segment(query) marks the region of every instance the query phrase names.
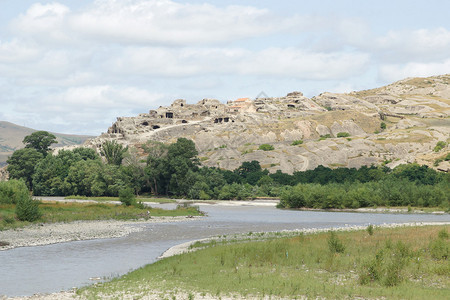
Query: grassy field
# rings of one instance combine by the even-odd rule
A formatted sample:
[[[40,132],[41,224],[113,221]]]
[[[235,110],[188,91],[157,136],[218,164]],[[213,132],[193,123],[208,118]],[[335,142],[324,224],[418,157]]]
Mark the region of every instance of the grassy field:
[[[189,253],[167,258],[139,269],[112,281],[81,289],[77,293],[91,299],[100,299],[109,295],[113,298],[120,298],[125,295],[138,299],[146,294],[158,295],[162,299],[195,299],[205,295],[216,299],[241,297],[272,298],[283,297],[293,299],[302,297],[340,299],[344,298],[431,299],[447,299],[450,292],[449,235],[450,226],[425,226],[423,227],[405,227],[386,229],[373,228],[363,231],[315,234],[273,239],[265,241],[251,241],[227,244],[209,243],[205,248]]]
[[[180,207],[174,210],[166,210],[158,208],[149,208],[151,207],[140,208],[132,206],[117,205],[102,203],[95,204],[91,203],[73,203],[51,202],[44,202],[39,205],[42,216],[36,223],[44,223],[67,222],[82,220],[108,220],[112,219],[119,220],[129,220],[146,218],[160,216],[197,216],[203,214],[194,206]],[[21,228],[31,223],[19,221],[15,217],[15,205],[11,204],[0,204],[0,230],[4,230],[12,228]]]

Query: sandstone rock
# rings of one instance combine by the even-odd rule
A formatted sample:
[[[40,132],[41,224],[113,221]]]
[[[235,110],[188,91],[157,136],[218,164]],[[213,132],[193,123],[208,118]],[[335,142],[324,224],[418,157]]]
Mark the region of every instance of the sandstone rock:
[[[328,134],[332,134],[331,133],[330,129],[326,126],[320,124],[316,127],[316,131],[320,136],[324,136]]]
[[[9,174],[7,170],[7,169],[6,165],[5,167],[0,168],[0,181],[7,181],[9,178]]]
[[[423,127],[427,126],[423,123],[409,119],[403,119],[399,121],[395,126],[396,129],[405,129],[415,127]]]
[[[116,140],[125,145],[140,145],[149,140],[171,143],[181,136],[194,140],[204,165],[230,169],[235,169],[245,161],[257,160],[272,173],[279,169],[288,173],[312,169],[322,164],[332,167],[360,167],[364,165],[378,164],[391,159],[391,165],[415,160],[420,156],[430,153],[438,140],[446,140],[450,133],[450,123],[447,118],[450,114],[450,75],[442,75],[428,78],[409,78],[384,87],[346,94],[324,93],[310,99],[299,92],[293,92],[284,97],[248,99],[242,98],[224,104],[214,99],[203,99],[192,105],[181,99],[175,100],[171,105],[154,109],[134,117],[121,117],[109,128],[108,132],[90,141],[88,145],[98,148],[105,140]],[[271,144],[276,148],[272,151],[261,151],[256,149],[263,143]],[[336,138],[338,132],[347,132],[351,135],[348,139]],[[384,120],[389,128],[378,134],[373,133],[380,130],[380,124]],[[333,137],[322,141],[318,141],[319,136],[329,134]],[[303,144],[295,146],[291,145],[293,140],[303,140]],[[435,160],[430,158],[423,160],[431,166]],[[427,118],[419,122],[416,117]],[[406,130],[415,127],[420,129]]]

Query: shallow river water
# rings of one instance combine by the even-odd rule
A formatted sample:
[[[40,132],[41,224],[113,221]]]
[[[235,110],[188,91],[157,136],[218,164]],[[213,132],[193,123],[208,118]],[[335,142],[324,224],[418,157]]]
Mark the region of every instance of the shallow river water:
[[[70,242],[44,246],[18,248],[0,252],[0,295],[15,296],[31,295],[37,293],[50,293],[82,286],[94,283],[90,278],[107,278],[121,275],[146,264],[154,262],[166,250],[172,246],[192,240],[218,235],[251,232],[289,230],[307,228],[342,227],[350,225],[359,225],[414,222],[435,222],[450,221],[449,215],[387,214],[320,212],[279,210],[273,207],[251,206],[228,206],[202,205],[201,209],[209,215],[199,220],[173,223],[146,224],[145,230],[120,238]]]

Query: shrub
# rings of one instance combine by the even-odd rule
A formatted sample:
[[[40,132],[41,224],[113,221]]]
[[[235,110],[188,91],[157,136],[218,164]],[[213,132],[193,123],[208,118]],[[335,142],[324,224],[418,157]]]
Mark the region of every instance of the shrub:
[[[447,239],[449,238],[449,234],[446,230],[445,228],[443,229],[440,231],[439,230],[438,237],[441,239]]]
[[[444,229],[442,229],[438,234],[438,238],[434,240],[431,241],[429,247],[430,252],[431,256],[435,259],[442,260],[448,259],[450,250],[447,240],[449,236],[448,232]]]
[[[303,144],[303,140],[296,140],[294,141],[293,141],[291,145],[294,146],[298,145]]]
[[[258,149],[261,150],[265,151],[269,151],[274,150],[274,147],[272,145],[268,144],[261,144]]]
[[[331,138],[331,135],[329,134],[325,134],[327,135],[321,135],[319,139],[319,141],[329,138]]]
[[[127,206],[134,205],[136,201],[133,189],[129,188],[124,188],[119,191],[119,199],[123,204]]]
[[[29,192],[26,185],[23,181],[14,179],[12,179],[4,182],[0,182],[0,203],[7,204],[17,204],[18,200],[29,195]]]
[[[448,153],[444,159],[446,161],[450,161],[450,153]]]
[[[202,190],[199,193],[199,199],[202,200],[210,200],[211,198],[209,194]]]
[[[436,152],[438,152],[442,150],[442,149],[446,147],[446,142],[442,141],[438,141],[436,145],[433,150]]]
[[[33,200],[30,195],[25,195],[27,196],[21,197],[18,201],[16,205],[16,210],[15,210],[17,217],[20,221],[26,221],[31,222],[35,221],[41,217],[41,213],[39,209],[39,202]]]
[[[383,130],[385,130],[387,126],[386,127],[386,123],[382,122],[381,121],[380,128]]]
[[[328,243],[329,248],[332,253],[342,253],[345,251],[345,247],[343,243],[338,239],[337,235],[334,231],[330,231],[330,235],[327,241]]]
[[[404,280],[403,270],[411,258],[411,252],[408,246],[401,242],[399,242],[395,245],[388,241],[383,248],[377,251],[374,258],[365,263],[359,273],[359,284],[367,284],[370,282],[378,282],[383,285],[388,287],[391,286],[396,286]]]
[[[337,135],[338,139],[340,137],[348,137],[351,135],[347,132],[341,132],[337,133]]]
[[[367,228],[367,230],[368,234],[372,236],[374,232],[374,228],[372,224],[370,224]]]

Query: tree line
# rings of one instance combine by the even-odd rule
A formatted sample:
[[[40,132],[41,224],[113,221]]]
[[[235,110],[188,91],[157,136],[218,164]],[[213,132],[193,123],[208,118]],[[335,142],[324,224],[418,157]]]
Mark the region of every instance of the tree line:
[[[25,148],[14,152],[8,160],[8,169],[11,178],[22,179],[34,195],[55,196],[81,195],[86,196],[118,196],[121,190],[130,189],[136,194],[148,194],[195,199],[236,199],[240,200],[257,197],[281,197],[280,207],[311,207],[324,208],[357,207],[383,205],[449,206],[449,174],[440,173],[428,167],[415,164],[403,165],[392,170],[386,167],[334,168],[319,166],[313,170],[288,174],[278,171],[272,174],[266,169],[262,169],[258,161],[245,162],[233,171],[200,165],[194,142],[180,137],[176,142],[169,145],[149,140],[139,153],[137,149],[124,147],[114,141],[108,141],[103,144],[99,155],[94,149],[80,148],[72,150],[61,150],[55,155],[49,154],[50,145],[55,142],[54,136],[46,132],[37,132],[24,139]]]

